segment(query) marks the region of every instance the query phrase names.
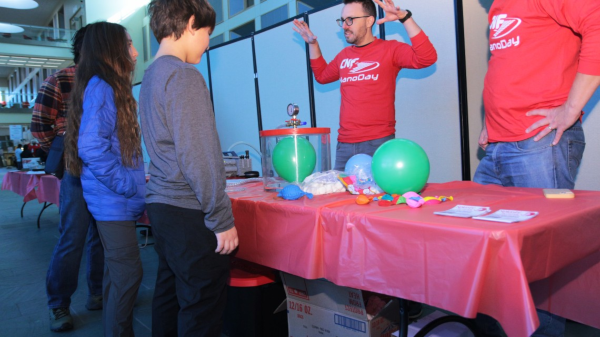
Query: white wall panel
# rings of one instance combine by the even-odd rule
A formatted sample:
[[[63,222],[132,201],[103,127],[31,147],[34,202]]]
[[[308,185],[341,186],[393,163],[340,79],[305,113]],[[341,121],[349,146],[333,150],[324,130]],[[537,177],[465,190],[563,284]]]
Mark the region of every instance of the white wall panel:
[[[436,49],[439,61],[427,68],[418,70],[404,69],[400,71],[396,91],[396,137],[409,139],[421,145],[428,155],[431,165],[430,182],[443,182],[462,179],[461,166],[459,100],[454,5],[454,1],[428,1],[406,0],[400,5],[411,10],[414,19],[428,36]],[[410,44],[410,40],[403,25],[398,22],[390,22],[386,24],[386,39],[402,41]]]
[[[251,39],[250,38],[210,50],[210,65],[216,123],[222,148],[225,152],[229,147],[238,142],[246,142],[260,150],[255,90]],[[261,166],[259,154],[252,150],[249,146],[239,145],[232,149],[239,154],[243,154],[245,150],[249,150],[253,161],[253,170],[261,172]]]
[[[255,35],[255,46],[261,110],[263,130],[275,129],[289,119],[285,109],[289,103],[296,103],[300,109],[299,119],[308,123],[306,127],[311,125],[308,89],[307,65],[304,40],[292,29],[293,23],[291,22]]]

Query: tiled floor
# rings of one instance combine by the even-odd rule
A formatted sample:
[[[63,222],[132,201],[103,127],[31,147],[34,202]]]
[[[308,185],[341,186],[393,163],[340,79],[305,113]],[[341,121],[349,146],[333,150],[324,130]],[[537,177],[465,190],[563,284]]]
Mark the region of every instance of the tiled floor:
[[[87,311],[84,306],[87,295],[85,275],[85,258],[82,262],[79,278],[79,287],[72,299],[71,311],[74,318],[75,330],[59,334],[50,332],[48,324],[48,313],[45,289],[45,278],[51,254],[58,237],[57,225],[59,220],[57,206],[52,206],[45,210],[42,216],[40,229],[36,229],[36,220],[42,205],[35,200],[26,204],[24,211],[24,218],[19,217],[23,199],[10,191],[0,191],[0,336],[15,337],[72,336],[90,337],[102,335],[101,311]],[[151,304],[157,265],[156,253],[151,245],[141,250],[144,274],[134,313],[134,329],[137,336],[151,336]],[[574,322],[568,322],[566,337],[600,337],[600,331]],[[0,181],[6,171],[5,167],[0,169]],[[140,244],[144,239],[140,234]]]
[[[78,288],[72,299],[71,313],[73,314],[75,329],[61,334],[52,333],[49,329],[47,302],[45,290],[45,278],[51,255],[58,238],[58,208],[53,205],[45,210],[41,219],[41,227],[38,231],[36,225],[37,217],[42,207],[36,200],[27,203],[24,209],[24,218],[19,217],[23,199],[10,191],[0,191],[0,328],[0,336],[14,337],[63,336],[102,336],[102,311],[88,311],[84,306],[87,296],[87,285],[85,273],[86,263],[84,258],[80,268]],[[151,245],[141,251],[144,274],[134,312],[134,329],[137,336],[151,336],[151,303],[156,273],[157,261],[156,254]],[[7,169],[0,169],[0,180]],[[141,235],[139,242],[143,242]]]

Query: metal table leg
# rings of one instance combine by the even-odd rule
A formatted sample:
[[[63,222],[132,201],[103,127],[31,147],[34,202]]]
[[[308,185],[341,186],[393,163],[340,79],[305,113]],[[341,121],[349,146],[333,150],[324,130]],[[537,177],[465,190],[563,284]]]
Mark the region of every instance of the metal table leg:
[[[44,210],[54,204],[50,203],[44,202],[44,205],[40,212],[38,216],[37,223],[37,228],[40,229],[40,219]]]

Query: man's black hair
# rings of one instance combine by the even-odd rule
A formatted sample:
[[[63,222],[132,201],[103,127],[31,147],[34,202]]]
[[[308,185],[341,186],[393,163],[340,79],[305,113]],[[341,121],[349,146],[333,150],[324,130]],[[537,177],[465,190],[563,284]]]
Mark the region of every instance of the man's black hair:
[[[73,54],[74,58],[74,63],[77,64],[79,63],[80,53],[81,48],[87,27],[88,26],[84,26],[78,30],[75,34],[72,39],[72,48],[71,50]]]
[[[363,9],[367,15],[372,16],[376,19],[377,18],[377,14],[376,7],[373,1],[371,0],[344,0],[343,3],[345,5],[352,3],[358,3],[362,4]]]

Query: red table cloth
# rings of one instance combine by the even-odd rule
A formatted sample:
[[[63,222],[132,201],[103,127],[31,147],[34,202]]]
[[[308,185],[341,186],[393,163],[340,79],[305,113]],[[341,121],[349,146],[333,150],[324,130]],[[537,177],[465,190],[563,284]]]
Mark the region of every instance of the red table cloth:
[[[37,196],[40,203],[45,202],[52,203],[59,207],[60,185],[60,180],[54,176],[50,175],[43,175],[40,179],[37,192]]]
[[[600,191],[575,191],[576,199],[546,199],[541,189],[523,188],[508,188],[492,185],[485,186],[470,182],[452,182],[442,184],[427,184],[422,196],[454,196],[454,201],[412,209],[405,205],[381,207],[376,204],[357,205],[350,194],[335,194],[294,201],[278,200],[273,193],[264,192],[261,184],[247,185],[245,191],[230,193],[240,244],[238,257],[307,278],[325,278],[339,285],[374,291],[417,301],[452,311],[466,317],[474,317],[478,311],[498,319],[509,336],[529,336],[538,326],[536,306],[575,320],[600,328],[600,262]],[[434,211],[446,210],[458,204],[488,206],[494,211],[501,209],[539,211],[539,216],[525,222],[509,224],[434,215]],[[585,297],[587,301],[575,302],[573,298]]]
[[[3,178],[2,183],[1,190],[9,190],[23,197],[23,202],[27,202],[33,200],[37,198],[36,192],[36,188],[39,183],[41,175],[35,174],[27,174],[26,172],[19,171],[7,172]]]
[[[38,188],[36,192],[37,196],[40,203],[45,202],[52,203],[59,207],[60,195],[60,180],[54,176],[50,175],[44,175],[39,179]],[[145,211],[144,214],[139,218],[138,222],[146,224],[150,223]]]

